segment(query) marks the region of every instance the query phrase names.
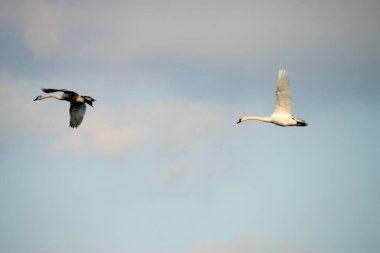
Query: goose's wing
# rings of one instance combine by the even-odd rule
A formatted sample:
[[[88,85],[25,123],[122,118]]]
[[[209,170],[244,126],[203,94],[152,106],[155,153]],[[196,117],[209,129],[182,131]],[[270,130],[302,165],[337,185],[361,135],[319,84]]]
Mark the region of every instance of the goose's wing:
[[[66,94],[77,96],[78,94],[76,92],[67,90],[65,89],[56,89],[46,88],[42,88],[42,91],[46,93],[60,92],[64,92]]]
[[[291,113],[292,108],[292,104],[290,86],[287,73],[285,69],[280,69],[278,75],[277,83],[277,87],[275,95],[275,108],[273,113],[278,114],[286,114],[290,115]]]
[[[72,102],[70,106],[70,127],[75,128],[76,128],[80,125],[83,120],[85,113],[86,109],[86,105],[83,103],[78,103]]]

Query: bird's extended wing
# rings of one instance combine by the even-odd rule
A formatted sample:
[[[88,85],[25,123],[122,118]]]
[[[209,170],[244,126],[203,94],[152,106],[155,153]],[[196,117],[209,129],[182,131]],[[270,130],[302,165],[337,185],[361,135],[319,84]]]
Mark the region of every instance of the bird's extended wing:
[[[292,108],[292,104],[290,86],[287,73],[285,69],[280,69],[278,75],[277,83],[277,87],[275,97],[275,108],[273,113],[278,114],[286,114],[290,115],[291,113]]]
[[[42,88],[42,91],[46,93],[50,93],[62,91],[63,92],[67,91],[64,89],[54,89],[46,88]]]
[[[76,92],[67,90],[65,89],[56,89],[46,88],[42,88],[42,91],[46,93],[60,92],[64,92],[64,93],[77,96],[78,94]]]
[[[80,125],[83,120],[85,113],[86,109],[86,105],[83,103],[78,103],[72,102],[70,106],[70,127],[75,128],[76,128]]]

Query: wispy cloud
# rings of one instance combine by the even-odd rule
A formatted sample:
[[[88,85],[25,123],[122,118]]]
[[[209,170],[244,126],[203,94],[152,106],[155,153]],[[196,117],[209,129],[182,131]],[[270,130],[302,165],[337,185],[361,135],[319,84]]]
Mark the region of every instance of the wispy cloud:
[[[106,110],[98,111],[96,109],[90,112],[87,112],[86,119],[86,123],[81,126],[81,129],[74,130],[70,132],[65,131],[65,133],[60,139],[50,145],[54,151],[64,151],[72,153],[83,154],[104,155],[108,155],[112,154],[116,155],[127,152],[138,144],[146,137],[149,130],[142,126],[138,127],[130,126],[128,124],[128,118],[124,117],[121,124],[116,124],[109,112]]]
[[[13,2],[15,1],[3,2],[1,5],[0,15],[4,23],[16,28],[15,31],[19,31],[19,36],[24,39],[25,46],[31,50],[36,57],[46,57],[50,55],[50,53],[62,46],[62,38],[60,38],[63,21],[60,10],[54,5],[46,1],[41,0],[21,1]]]
[[[26,9],[23,16],[24,20],[23,33],[28,44],[35,55],[39,57],[43,57],[49,55],[51,51],[55,50],[59,47],[62,40],[59,36],[60,34],[59,26],[61,19],[59,12],[52,6],[42,2],[37,2],[34,4],[26,4],[24,8]]]
[[[22,88],[26,86],[22,81],[16,81],[2,76],[0,80],[0,98],[2,105],[0,112],[0,116],[4,119],[3,130],[23,131],[27,130],[45,141],[48,137],[49,148],[53,151],[66,151],[71,153],[84,154],[116,154],[123,151],[127,152],[131,148],[147,135],[147,129],[143,126],[128,125],[128,116],[123,114],[121,122],[116,120],[117,116],[111,113],[110,109],[95,108],[94,110],[87,109],[84,121],[78,130],[69,128],[69,103],[62,101],[49,101],[49,100],[33,102],[33,97],[28,97]],[[60,112],[54,112],[54,110],[60,110]]]
[[[268,2],[262,1],[195,1],[189,2],[155,1],[133,2],[112,1],[106,3],[102,1],[82,1],[75,4],[39,0],[37,1],[11,1],[2,4],[1,16],[10,23],[18,25],[27,46],[37,55],[72,59],[80,56],[88,61],[98,60],[116,62],[129,62],[162,55],[191,60],[219,59],[218,56],[240,58],[248,53],[256,55],[264,50],[271,50],[281,54],[283,48],[294,49],[306,45],[317,45],[316,41],[325,44],[327,36],[330,42],[347,43],[347,39],[358,40],[357,33],[370,33],[376,29],[374,20],[377,13],[368,11],[368,6],[376,5],[369,1],[360,4],[339,0],[322,3],[305,4],[298,1],[292,1],[285,3],[281,1]],[[357,12],[365,13],[367,19],[355,19]]]
[[[220,246],[204,244],[194,248],[187,252],[188,253],[233,253],[237,252],[242,253],[249,253],[251,252],[260,253],[254,250],[256,242],[256,238],[253,236],[245,236],[247,237],[240,238],[228,243],[225,245],[220,245]]]
[[[218,126],[223,110],[214,105],[201,102],[187,102],[175,99],[169,99],[150,105],[141,105],[125,110],[123,115],[115,115],[110,108],[101,110],[95,108],[87,113],[85,121],[78,130],[64,136],[60,142],[54,144],[55,149],[60,149],[73,150],[73,152],[98,153],[121,153],[126,152],[132,147],[145,140],[156,142],[159,153],[163,155],[179,152],[180,153],[187,149],[191,150],[204,139],[206,135],[221,133],[223,127]],[[73,149],[72,146],[77,146],[77,149]]]
[[[151,104],[142,104],[127,108],[120,113],[108,105],[97,106],[96,102],[94,108],[88,107],[83,123],[78,129],[72,129],[68,127],[69,117],[69,104],[64,101],[47,100],[34,102],[32,100],[40,91],[36,92],[32,97],[28,97],[26,92],[21,88],[26,86],[22,81],[16,81],[3,77],[1,81],[1,93],[0,98],[2,102],[1,115],[6,122],[5,127],[16,129],[14,125],[21,129],[29,129],[38,135],[47,136],[50,149],[54,152],[67,152],[81,154],[117,155],[125,153],[136,147],[144,141],[150,141],[153,146],[157,148],[157,152],[164,156],[176,154],[181,159],[181,153],[193,151],[205,142],[206,136],[211,139],[215,139],[222,135],[226,135],[224,130],[234,124],[234,118],[228,121],[226,115],[232,108],[203,101],[188,101],[172,98],[164,100]],[[168,178],[176,178],[184,173],[176,170],[168,174]]]
[[[237,253],[235,252],[244,253],[279,253],[277,252],[286,253],[301,253],[307,252],[300,249],[299,248],[288,243],[280,243],[270,244],[261,240],[257,236],[247,235],[249,236],[244,236],[231,241],[222,245],[217,245],[205,244],[195,247],[185,253]]]
[[[30,106],[33,102],[34,97],[27,97],[27,92],[23,89],[24,85],[24,81],[12,79],[5,75],[0,75],[0,101],[1,105],[0,111],[0,115],[3,120],[2,123],[2,128],[8,130],[12,129],[16,130],[23,127],[26,127],[32,130],[43,129],[47,126],[52,127],[55,123],[55,121],[50,120],[42,113],[40,113],[36,107]]]

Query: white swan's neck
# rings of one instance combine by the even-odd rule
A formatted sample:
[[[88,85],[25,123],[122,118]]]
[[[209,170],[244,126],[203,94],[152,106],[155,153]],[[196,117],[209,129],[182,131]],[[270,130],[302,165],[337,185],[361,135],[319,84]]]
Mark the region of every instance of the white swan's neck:
[[[272,123],[272,121],[271,117],[267,117],[251,116],[247,116],[249,117],[245,117],[241,118],[241,122],[247,121],[250,120],[256,120],[265,122],[270,123]]]

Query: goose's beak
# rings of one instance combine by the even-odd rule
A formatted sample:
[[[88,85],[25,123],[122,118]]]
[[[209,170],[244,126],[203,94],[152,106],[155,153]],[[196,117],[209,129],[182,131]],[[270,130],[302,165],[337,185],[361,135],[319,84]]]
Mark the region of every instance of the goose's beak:
[[[34,101],[38,100],[38,98],[36,98],[32,101]]]
[[[241,118],[240,118],[237,123],[238,124],[242,122]]]

